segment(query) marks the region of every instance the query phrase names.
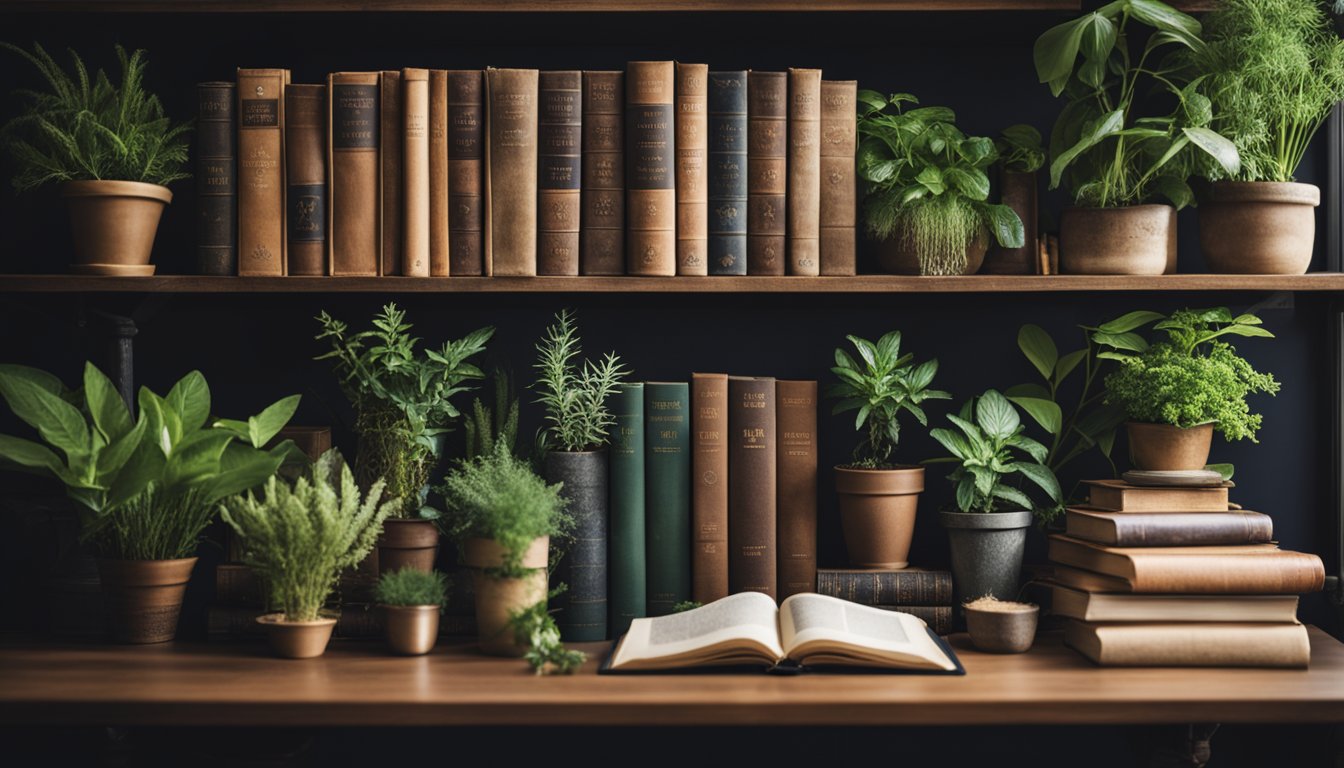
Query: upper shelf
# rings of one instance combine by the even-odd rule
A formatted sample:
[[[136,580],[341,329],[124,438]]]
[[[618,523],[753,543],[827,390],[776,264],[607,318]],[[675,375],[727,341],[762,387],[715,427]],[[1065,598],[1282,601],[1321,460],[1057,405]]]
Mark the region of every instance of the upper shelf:
[[[1082,0],[0,0],[0,11],[159,12],[177,13],[212,12],[399,12],[682,12],[763,11],[847,12],[864,11],[1079,11]],[[1217,0],[1179,0],[1173,5],[1185,11],[1202,11],[1211,9]]]

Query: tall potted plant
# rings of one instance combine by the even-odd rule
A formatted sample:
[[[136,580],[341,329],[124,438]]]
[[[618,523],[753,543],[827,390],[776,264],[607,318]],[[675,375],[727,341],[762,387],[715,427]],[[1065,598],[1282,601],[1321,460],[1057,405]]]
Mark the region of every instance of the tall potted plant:
[[[212,419],[210,393],[204,377],[195,370],[184,377],[162,398],[143,386],[138,395],[139,414],[135,419],[109,379],[90,363],[85,365],[82,390],[71,392],[54,375],[20,365],[0,365],[0,394],[17,417],[35,430],[42,442],[0,434],[0,467],[57,479],[80,510],[82,535],[95,549],[112,639],[127,643],[165,642],[174,638],[185,588],[196,560],[195,551],[220,499],[266,481],[295,449],[287,442],[267,451],[262,448],[285,425],[297,406],[298,396],[283,398],[246,422]]]
[[[945,107],[904,108],[904,104],[918,104],[916,97],[902,93],[885,96],[873,90],[859,90],[857,173],[864,183],[863,210],[867,231],[880,242],[879,259],[884,270],[901,274],[944,275],[972,274],[979,269],[992,235],[999,245],[1013,249],[1024,246],[1023,223],[1009,207],[987,202],[990,186],[987,171],[998,156],[992,139],[967,136],[955,126],[955,112]]]
[[[900,354],[901,334],[893,330],[874,343],[852,335],[847,337],[859,355],[857,360],[842,348],[835,350],[835,365],[831,370],[839,380],[826,393],[837,401],[832,413],[856,412],[855,427],[864,437],[854,452],[852,464],[834,467],[844,536],[851,564],[861,567],[906,568],[920,494],[924,488],[924,467],[892,463],[892,455],[900,439],[900,414],[905,411],[926,427],[928,422],[921,403],[929,400],[950,399],[950,393],[929,388],[938,369],[937,359],[913,365],[913,354]]]
[[[438,546],[438,533],[433,522],[438,512],[426,504],[431,473],[442,453],[443,438],[460,414],[451,398],[472,388],[470,383],[484,375],[469,359],[481,353],[494,331],[493,326],[479,329],[458,340],[445,342],[440,348],[417,352],[418,338],[412,336],[404,312],[390,302],[374,318],[371,330],[351,333],[346,324],[323,312],[317,318],[323,329],[316,338],[329,341],[332,349],[316,359],[331,359],[341,386],[354,409],[359,440],[354,473],[361,486],[367,489],[379,478],[385,480],[388,497],[400,500],[394,514],[387,520],[378,544],[379,572],[385,573],[411,567],[424,571],[432,570]]]
[[[1035,274],[1038,258],[1038,171],[1043,166],[1046,156],[1040,132],[1030,125],[1020,124],[1006,127],[996,142],[1000,201],[1015,212],[1022,223],[1024,232],[1023,243],[1017,247],[992,246],[986,256],[982,271],[991,274]]]
[[[1080,274],[1162,274],[1175,269],[1175,211],[1194,201],[1187,181],[1197,162],[1212,161],[1231,175],[1240,171],[1236,146],[1214,130],[1209,100],[1169,51],[1187,52],[1202,49],[1199,21],[1156,0],[1117,0],[1046,31],[1035,42],[1034,59],[1039,80],[1068,101],[1056,121],[1050,140],[1050,189],[1066,186],[1074,204],[1063,212],[1060,224],[1060,270]],[[1173,105],[1165,114],[1154,114],[1144,99],[1156,92]],[[1142,38],[1130,23],[1147,25],[1152,31],[1140,49],[1131,45]]]
[[[17,92],[26,103],[22,112],[0,129],[0,138],[20,167],[11,182],[19,192],[56,182],[69,206],[76,272],[105,275],[152,275],[151,252],[162,210],[173,199],[167,184],[189,177],[182,169],[188,156],[186,135],[190,125],[169,120],[157,96],[145,90],[143,81],[146,65],[144,50],[128,55],[119,45],[115,48],[120,68],[120,81],[114,84],[102,68],[92,77],[76,52],[70,52],[75,75],[68,74],[36,42],[31,52],[7,43],[0,45],[31,63],[43,79],[43,89]]]

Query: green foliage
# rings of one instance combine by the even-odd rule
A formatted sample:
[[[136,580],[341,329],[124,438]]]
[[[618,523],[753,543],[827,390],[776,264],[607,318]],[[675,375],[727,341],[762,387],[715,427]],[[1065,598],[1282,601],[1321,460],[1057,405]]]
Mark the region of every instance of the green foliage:
[[[524,657],[537,675],[560,674],[573,674],[586,660],[586,654],[580,651],[566,649],[562,643],[559,629],[552,615],[548,610],[548,601],[563,593],[567,585],[560,584],[550,592],[546,598],[524,609],[511,611],[508,625],[513,630],[516,643],[528,645],[529,649]]]
[[[240,536],[246,561],[269,587],[272,604],[283,610],[286,621],[314,621],[336,584],[341,571],[361,563],[373,549],[385,519],[396,509],[395,500],[385,499],[383,481],[376,481],[363,498],[351,472],[334,448],[317,459],[308,475],[299,477],[293,484],[276,476],[267,481],[260,499],[251,491],[225,499],[221,506],[221,516]]]
[[[393,606],[419,606],[432,605],[442,607],[445,601],[448,587],[448,581],[445,575],[436,571],[425,572],[410,567],[406,567],[395,571],[383,574],[376,585],[375,598],[378,603]]]
[[[119,44],[115,49],[121,72],[120,84],[114,85],[102,68],[92,78],[80,57],[70,50],[74,76],[63,70],[40,45],[34,43],[32,52],[1,41],[0,46],[33,64],[48,90],[18,90],[14,94],[27,102],[24,111],[0,129],[0,138],[21,167],[11,182],[20,192],[50,183],[77,180],[123,180],[165,185],[189,176],[181,170],[188,157],[187,141],[188,123],[174,124],[166,115],[158,98],[144,90],[143,80],[146,64],[144,51],[137,50],[129,56]]]
[[[1190,58],[1198,72],[1207,77],[1205,84],[1213,105],[1213,127],[1234,142],[1242,161],[1240,172],[1226,171],[1216,165],[1209,169],[1210,179],[1229,178],[1246,181],[1291,181],[1309,143],[1336,103],[1344,98],[1344,45],[1316,0],[1223,0],[1203,19],[1206,44]]]
[[[691,600],[677,602],[672,608],[672,613],[681,613],[703,607],[703,603]]]
[[[1017,124],[1004,129],[995,144],[999,157],[999,163],[1005,171],[1017,173],[1030,173],[1039,170],[1045,163],[1046,155],[1041,134],[1037,129],[1029,125]]]
[[[139,415],[135,420],[111,381],[90,362],[85,365],[82,389],[69,392],[55,375],[21,365],[0,365],[0,394],[17,417],[35,430],[43,443],[0,434],[0,467],[57,479],[81,508],[83,533],[105,557],[132,560],[175,559],[192,555],[219,499],[258,485],[274,474],[295,448],[288,441],[270,450],[261,449],[290,420],[300,397],[286,397],[245,422],[210,419],[211,396],[204,377],[195,370],[176,383],[165,398],[142,386],[138,395]]]
[[[1020,479],[1025,478],[1043,491],[1055,506],[1062,501],[1062,493],[1054,473],[1042,463],[1048,454],[1045,446],[1023,434],[1024,429],[1018,413],[1012,403],[996,390],[991,389],[965,404],[958,415],[949,414],[948,419],[959,429],[935,428],[930,434],[952,454],[952,458],[940,460],[958,464],[949,477],[955,488],[956,506],[962,512],[989,513],[999,511],[1034,510],[1038,505],[1020,487]],[[1018,479],[1018,485],[1009,485],[1009,478]]]
[[[846,336],[859,354],[858,361],[842,348],[835,349],[835,366],[830,369],[840,380],[828,389],[827,396],[838,400],[832,409],[834,414],[856,411],[855,430],[866,430],[866,439],[854,450],[854,467],[873,469],[888,468],[891,454],[899,442],[899,417],[902,411],[908,412],[922,425],[927,426],[927,416],[920,405],[925,401],[950,399],[950,393],[929,388],[937,371],[938,363],[936,359],[913,365],[913,354],[900,355],[901,333],[893,330],[881,337],[876,344],[852,335]]]
[[[609,428],[615,424],[606,403],[629,373],[614,352],[608,352],[598,364],[584,358],[581,364],[577,361],[581,354],[580,342],[572,311],[565,309],[560,312],[537,347],[539,358],[534,367],[538,372],[538,379],[534,387],[538,394],[537,401],[544,406],[548,425],[538,438],[546,450],[581,451],[597,449],[609,443]]]
[[[1199,91],[1199,78],[1190,79],[1176,57],[1164,55],[1169,51],[1200,53],[1203,47],[1199,21],[1156,0],[1114,0],[1093,12],[1045,31],[1034,44],[1034,60],[1040,82],[1049,84],[1053,96],[1065,95],[1067,103],[1057,119],[1050,138],[1050,189],[1066,184],[1077,206],[1113,207],[1144,203],[1161,196],[1180,209],[1194,200],[1187,182],[1197,163],[1215,162],[1231,175],[1241,169],[1235,145],[1211,128],[1212,110],[1208,97]],[[1131,55],[1131,21],[1153,28],[1136,60]],[[1156,93],[1174,106],[1166,114],[1154,114],[1141,99]]]
[[[485,406],[479,397],[474,399],[471,412],[464,419],[465,443],[465,454],[468,459],[495,452],[496,445],[503,445],[508,452],[518,455],[517,440],[519,416],[519,402],[508,375],[504,370],[497,368],[491,373],[494,386],[494,406]]]

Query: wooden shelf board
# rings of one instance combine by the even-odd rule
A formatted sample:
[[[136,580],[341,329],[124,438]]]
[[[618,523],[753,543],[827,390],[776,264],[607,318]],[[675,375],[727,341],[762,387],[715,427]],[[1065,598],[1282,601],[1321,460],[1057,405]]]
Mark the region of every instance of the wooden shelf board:
[[[167,12],[171,13],[212,12],[515,12],[682,12],[771,11],[842,12],[865,11],[1076,11],[1081,8],[1081,0],[0,0],[0,11],[121,12]]]

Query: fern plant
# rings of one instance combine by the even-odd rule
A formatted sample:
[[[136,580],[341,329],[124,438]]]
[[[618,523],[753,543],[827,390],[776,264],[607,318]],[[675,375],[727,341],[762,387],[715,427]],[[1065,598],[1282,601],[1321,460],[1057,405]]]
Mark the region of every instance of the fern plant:
[[[580,340],[572,311],[565,309],[556,315],[556,321],[547,329],[545,338],[537,345],[539,360],[534,366],[539,372],[535,388],[538,394],[537,401],[545,407],[547,425],[538,438],[544,450],[559,450],[571,452],[594,450],[608,444],[609,429],[616,423],[607,406],[608,400],[629,373],[614,352],[607,352],[598,364],[590,360],[577,361],[581,354]]]
[[[471,411],[464,419],[465,445],[465,455],[468,459],[492,453],[499,444],[510,453],[517,455],[517,439],[519,416],[519,403],[508,374],[503,369],[495,368],[491,376],[494,387],[494,406],[486,406],[479,397],[474,398]]]
[[[20,89],[14,94],[26,102],[24,111],[0,129],[0,139],[20,166],[11,183],[20,192],[50,183],[83,180],[121,180],[163,185],[189,177],[182,169],[188,158],[187,137],[189,123],[176,123],[167,116],[158,97],[146,91],[143,83],[146,66],[145,51],[137,50],[129,55],[119,44],[115,49],[120,68],[120,82],[115,85],[101,68],[92,77],[82,59],[71,49],[73,75],[68,73],[36,42],[31,52],[2,41],[0,46],[31,63],[43,79],[44,90]]]
[[[375,599],[380,604],[394,606],[443,606],[448,588],[448,581],[445,575],[436,571],[422,571],[408,567],[381,575],[375,589]]]

